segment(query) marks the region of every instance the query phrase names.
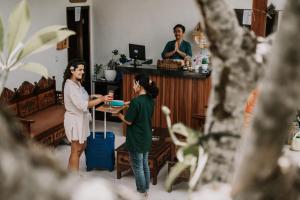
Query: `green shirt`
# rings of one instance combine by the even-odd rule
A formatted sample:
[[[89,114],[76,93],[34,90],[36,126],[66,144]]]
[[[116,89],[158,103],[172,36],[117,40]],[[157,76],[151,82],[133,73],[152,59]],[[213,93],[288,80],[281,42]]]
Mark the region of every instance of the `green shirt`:
[[[180,45],[179,50],[183,52],[188,56],[192,57],[192,51],[191,44],[188,42],[184,40],[183,40]],[[175,48],[175,46],[176,40],[172,40],[174,41],[169,41],[166,45],[161,55],[164,60],[165,58],[165,54],[174,50]],[[185,59],[182,57],[176,52],[173,56],[170,57],[170,59]]]
[[[154,99],[147,95],[139,95],[139,96],[131,100],[129,108],[125,116],[125,120],[133,123],[127,126],[126,145],[129,151],[141,153],[145,153],[150,151],[152,140],[152,125],[151,121],[154,110]]]

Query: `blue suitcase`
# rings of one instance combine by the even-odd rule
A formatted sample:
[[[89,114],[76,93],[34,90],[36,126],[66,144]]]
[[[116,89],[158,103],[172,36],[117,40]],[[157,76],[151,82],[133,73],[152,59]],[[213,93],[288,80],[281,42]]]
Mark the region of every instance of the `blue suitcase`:
[[[91,134],[87,139],[87,146],[85,150],[86,160],[87,171],[90,171],[94,169],[106,169],[110,171],[114,171],[115,159],[115,151],[114,153],[115,144],[114,146],[115,141],[115,137],[113,132],[106,132],[106,138],[104,138],[104,133],[102,132],[95,132],[95,138],[93,138],[93,134],[91,132]]]

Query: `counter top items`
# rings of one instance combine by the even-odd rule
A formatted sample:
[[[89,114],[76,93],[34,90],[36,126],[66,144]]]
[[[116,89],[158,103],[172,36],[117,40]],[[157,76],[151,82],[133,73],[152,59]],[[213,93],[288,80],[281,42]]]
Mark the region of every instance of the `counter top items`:
[[[188,55],[184,60],[178,59],[161,59],[157,61],[157,68],[168,70],[179,70],[184,69],[182,70],[187,70],[191,71],[192,60],[191,59]]]
[[[184,61],[182,60],[165,59],[161,59],[157,61],[157,68],[169,70],[177,70],[182,69],[182,68],[184,65]]]
[[[207,73],[203,73],[202,70],[199,70],[199,72],[187,71],[181,70],[183,69],[175,70],[169,70],[164,68],[160,68],[155,65],[144,65],[134,68],[133,66],[129,65],[122,65],[115,68],[119,71],[125,73],[146,73],[150,75],[156,75],[167,76],[184,78],[203,79],[204,79],[210,76],[211,72],[211,69],[209,69]]]

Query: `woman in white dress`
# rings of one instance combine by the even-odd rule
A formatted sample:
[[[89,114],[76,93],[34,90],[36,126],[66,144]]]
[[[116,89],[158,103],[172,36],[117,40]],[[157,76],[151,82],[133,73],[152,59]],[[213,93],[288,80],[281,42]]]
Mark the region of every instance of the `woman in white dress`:
[[[69,159],[68,168],[70,170],[79,171],[79,163],[80,157],[84,150],[85,149],[87,137],[90,135],[89,124],[91,117],[89,109],[103,102],[112,100],[112,98],[108,96],[97,95],[93,95],[93,101],[89,96],[85,89],[82,87],[81,83],[83,79],[85,63],[79,60],[74,60],[69,63],[66,69],[64,75],[63,87],[64,99],[64,103],[66,111],[64,118],[64,126],[66,135],[68,139],[71,143],[71,151]]]

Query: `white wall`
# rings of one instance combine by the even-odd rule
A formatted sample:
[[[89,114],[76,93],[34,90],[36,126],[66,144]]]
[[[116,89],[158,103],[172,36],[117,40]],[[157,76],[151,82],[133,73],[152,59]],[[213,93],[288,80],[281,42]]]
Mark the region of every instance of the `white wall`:
[[[66,25],[66,7],[71,6],[87,5],[91,5],[91,0],[84,4],[72,4],[67,0],[52,0],[48,1],[44,0],[28,0],[32,20],[30,29],[27,38],[34,33],[40,29],[50,25]],[[57,81],[57,89],[61,91],[61,85],[63,78],[62,78],[64,70],[67,64],[67,50],[57,51],[55,47],[46,51],[32,56],[27,59],[31,62],[37,62],[42,64],[47,67],[49,72],[50,76],[55,76]],[[10,73],[6,86],[11,89],[17,87],[25,80],[32,82],[40,80],[40,76],[23,70],[19,70]],[[8,20],[9,13],[14,9],[16,5],[21,0],[0,0],[0,15],[6,26],[7,27],[6,23]]]
[[[131,0],[127,1],[121,0],[103,0],[99,1],[94,1],[95,44],[95,61],[98,63],[106,63],[110,58],[112,49],[118,49],[122,53],[128,54],[128,43],[142,44],[146,46],[146,58],[154,58],[154,63],[158,59],[167,41],[173,40],[174,38],[172,29],[175,24],[180,23],[186,26],[186,40],[191,41],[191,32],[200,20],[200,14],[198,9],[194,0],[141,0]],[[196,50],[195,45],[193,50]]]
[[[226,2],[234,8],[239,9],[252,9],[252,0],[225,0]],[[285,4],[287,0],[268,0],[268,5],[272,3],[275,5],[277,10],[281,10],[283,9]]]
[[[128,0],[127,1],[121,0],[99,0],[93,2],[95,30],[95,62],[104,64],[107,63],[111,56],[111,52],[113,49],[117,49],[128,56],[128,43],[132,43],[141,44],[146,46],[146,58],[154,58],[154,64],[159,57],[167,41],[175,39],[174,38],[172,31],[173,26],[178,23],[185,25],[187,30],[185,39],[191,42],[194,54],[200,51],[192,40],[191,34],[195,26],[201,19],[198,7],[194,0]],[[232,8],[247,9],[252,9],[252,0],[226,0]],[[283,9],[283,5],[286,0],[268,0],[276,5],[277,9]]]
[[[186,40],[190,41],[193,46],[193,52],[197,54],[198,50],[190,35],[197,23],[201,20],[199,11],[197,5],[194,0],[96,0],[88,0],[88,2],[83,4],[70,4],[68,0],[28,0],[31,12],[32,24],[29,35],[46,26],[57,24],[66,25],[66,6],[76,6],[87,5],[91,6],[91,61],[96,63],[107,63],[111,56],[111,51],[118,48],[121,53],[128,55],[128,43],[134,43],[146,45],[146,54],[147,58],[153,58],[155,62],[159,58],[166,42],[174,38],[172,31],[173,26],[178,23],[183,23],[186,27]],[[47,67],[51,75],[55,75],[57,80],[57,88],[61,89],[63,72],[67,64],[67,50],[58,51],[55,48],[30,57],[30,62],[39,62]],[[21,70],[11,73],[6,86],[10,88],[18,87],[25,79],[32,82],[38,80],[41,76]],[[9,13],[20,0],[0,0],[0,15],[5,23],[7,21]],[[225,0],[234,8],[246,8],[251,9],[252,5],[252,0]],[[283,10],[286,0],[268,0],[275,4],[277,9]]]

